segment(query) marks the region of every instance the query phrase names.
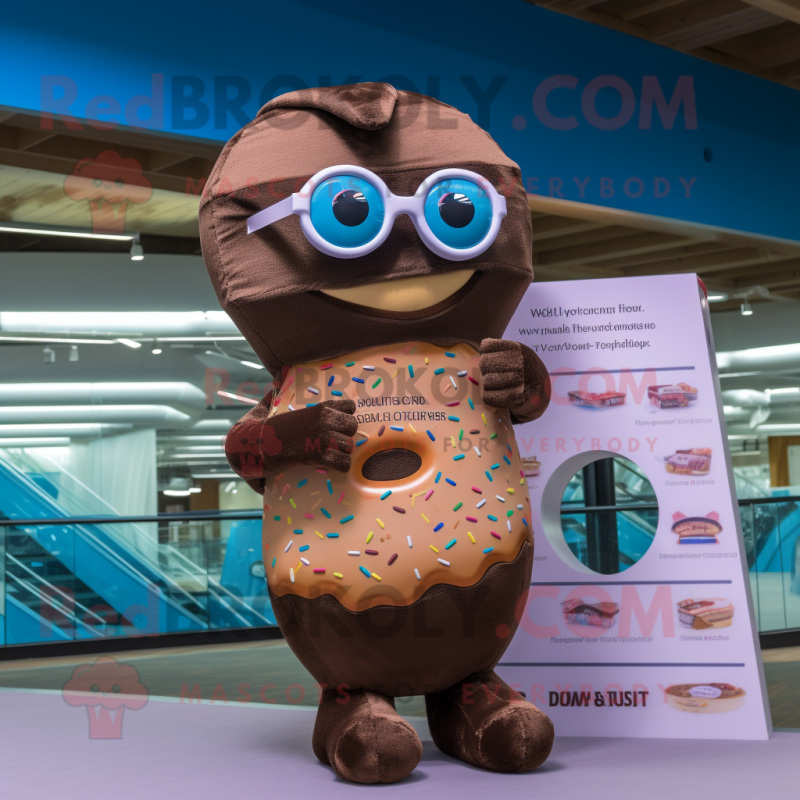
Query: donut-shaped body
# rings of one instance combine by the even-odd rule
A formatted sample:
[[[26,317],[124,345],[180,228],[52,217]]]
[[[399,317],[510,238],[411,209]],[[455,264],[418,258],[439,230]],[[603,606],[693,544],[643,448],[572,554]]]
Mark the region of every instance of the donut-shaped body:
[[[263,536],[264,560],[271,593],[279,597],[289,594],[311,599],[329,593],[349,610],[360,611],[378,606],[410,606],[434,585],[474,586],[494,563],[515,561],[524,542],[532,540],[528,491],[508,411],[491,408],[481,402],[479,353],[464,343],[446,349],[425,342],[363,350],[350,356],[292,367],[273,399],[270,416],[328,400],[353,399],[358,426],[348,474],[307,465],[280,476],[265,497]],[[325,450],[328,442],[307,440],[306,448]]]

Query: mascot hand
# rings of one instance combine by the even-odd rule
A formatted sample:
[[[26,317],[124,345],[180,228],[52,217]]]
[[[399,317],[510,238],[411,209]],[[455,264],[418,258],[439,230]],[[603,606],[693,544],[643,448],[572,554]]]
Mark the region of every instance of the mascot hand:
[[[291,412],[283,416],[290,418],[303,416],[302,424],[292,421],[304,443],[304,461],[343,472],[349,471],[351,463],[350,455],[354,448],[353,438],[357,429],[357,422],[354,416],[355,404],[353,400],[336,400],[324,402],[312,407]]]
[[[520,343],[507,340],[486,338],[481,344],[480,368],[482,379],[482,396],[485,403],[496,408],[507,409],[511,412],[512,422],[517,423],[532,421],[543,414],[549,402],[550,384],[546,368],[540,359],[531,349]]]

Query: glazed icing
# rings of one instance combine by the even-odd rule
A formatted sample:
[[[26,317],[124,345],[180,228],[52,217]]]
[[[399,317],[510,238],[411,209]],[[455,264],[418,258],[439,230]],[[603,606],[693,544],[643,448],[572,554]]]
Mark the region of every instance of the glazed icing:
[[[354,354],[291,368],[273,399],[270,416],[328,400],[354,399],[358,426],[350,471],[346,474],[306,465],[278,477],[265,493],[263,533],[264,560],[269,586],[275,595],[295,594],[309,599],[330,593],[349,610],[359,611],[381,605],[409,606],[434,585],[470,586],[477,583],[491,565],[515,560],[524,542],[533,540],[529,525],[530,503],[509,413],[486,406],[481,402],[479,354],[466,343],[444,348],[426,342],[367,349]],[[365,461],[387,449],[411,450],[420,468],[407,477],[394,480],[368,480],[362,473]]]

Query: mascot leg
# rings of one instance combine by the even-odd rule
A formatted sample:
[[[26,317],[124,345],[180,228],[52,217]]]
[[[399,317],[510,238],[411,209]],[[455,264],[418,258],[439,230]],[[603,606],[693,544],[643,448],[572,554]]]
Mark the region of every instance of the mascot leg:
[[[446,754],[480,768],[501,772],[525,772],[535,769],[547,759],[553,745],[554,729],[549,718],[512,689],[493,672],[489,671],[472,675],[453,687],[426,696],[426,707],[430,730],[436,746]]]
[[[392,783],[406,778],[417,765],[422,755],[422,745],[414,728],[396,712],[393,698],[366,690],[348,690],[345,694],[331,689],[323,689],[312,740],[314,753],[321,762],[333,768],[338,776],[346,780],[363,784]]]

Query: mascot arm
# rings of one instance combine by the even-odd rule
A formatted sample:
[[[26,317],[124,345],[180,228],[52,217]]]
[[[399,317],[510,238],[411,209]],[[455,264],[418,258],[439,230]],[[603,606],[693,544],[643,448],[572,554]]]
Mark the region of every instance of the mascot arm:
[[[528,347],[515,341],[486,338],[481,344],[480,368],[482,379],[483,401],[488,405],[509,410],[513,424],[525,423],[539,418],[548,407],[550,396],[550,380],[545,366],[539,357]]]
[[[225,454],[232,469],[258,493],[264,494],[267,479],[302,465],[312,464],[345,472],[349,471],[353,444],[352,436],[356,433],[355,405],[352,400],[325,401],[314,406],[269,416],[272,397],[271,392],[230,429],[225,442]]]

